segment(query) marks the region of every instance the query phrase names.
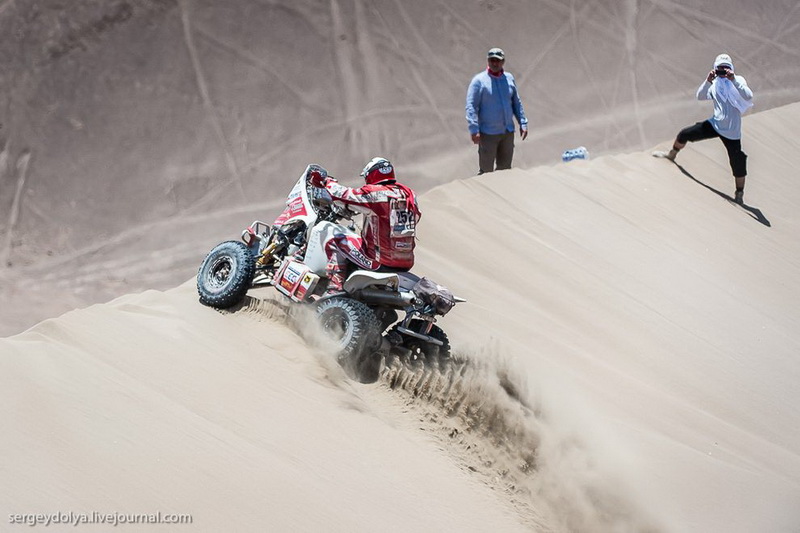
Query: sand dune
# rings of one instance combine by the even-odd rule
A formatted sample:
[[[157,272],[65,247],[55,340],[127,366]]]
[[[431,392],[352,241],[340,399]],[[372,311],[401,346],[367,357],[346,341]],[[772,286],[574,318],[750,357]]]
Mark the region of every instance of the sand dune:
[[[750,0],[683,0],[563,2],[553,0],[467,1],[390,0],[313,2],[170,0],[87,0],[23,2],[0,1],[0,263],[0,296],[14,311],[0,310],[0,336],[15,334],[46,318],[131,292],[174,287],[193,274],[197,248],[205,249],[238,230],[245,205],[250,217],[264,216],[310,160],[324,164],[339,178],[354,176],[376,153],[391,158],[407,181],[421,191],[475,174],[478,161],[464,121],[464,98],[469,79],[483,67],[487,48],[502,45],[508,54],[507,69],[516,75],[531,124],[530,138],[518,143],[515,164],[519,168],[556,163],[564,150],[584,144],[593,155],[645,149],[674,135],[680,127],[706,117],[709,109],[692,98],[715,55],[727,50],[756,93],[756,112],[800,101],[798,8],[795,1],[776,1],[757,6]],[[30,161],[24,181],[16,167],[27,153]]]
[[[327,356],[308,348],[270,290],[253,291],[247,305],[231,314],[199,306],[191,281],[166,292],[148,291],[72,312],[0,341],[2,422],[8,430],[0,446],[4,477],[16,481],[2,485],[2,513],[52,512],[191,513],[193,530],[451,530],[789,532],[800,525],[800,412],[798,400],[800,314],[798,193],[790,179],[795,165],[790,129],[800,118],[800,104],[752,115],[748,120],[751,175],[744,208],[729,201],[732,183],[720,143],[692,144],[676,165],[638,152],[466,179],[439,186],[421,196],[424,212],[417,270],[446,283],[469,300],[441,321],[461,362],[442,371],[390,366],[376,385],[349,382]]]

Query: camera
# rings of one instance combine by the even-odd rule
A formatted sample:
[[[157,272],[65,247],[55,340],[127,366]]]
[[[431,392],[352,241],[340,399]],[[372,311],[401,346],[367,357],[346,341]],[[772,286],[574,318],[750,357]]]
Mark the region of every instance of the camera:
[[[723,68],[717,68],[715,71],[715,75],[718,77],[726,77],[728,74],[728,70]]]

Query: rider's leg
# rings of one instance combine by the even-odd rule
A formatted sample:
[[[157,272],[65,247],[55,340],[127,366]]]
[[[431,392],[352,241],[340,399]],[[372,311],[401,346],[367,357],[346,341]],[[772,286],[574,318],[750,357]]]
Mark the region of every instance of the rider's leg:
[[[329,280],[328,287],[326,294],[338,293],[343,291],[343,285],[351,268],[354,267],[371,270],[377,269],[378,264],[368,259],[363,251],[363,240],[359,235],[352,233],[337,235],[326,243],[325,248],[328,258],[328,262],[326,266],[326,274]]]
[[[331,294],[338,293],[343,291],[343,286],[347,276],[347,271],[349,265],[347,259],[341,254],[335,252],[326,265],[326,274],[328,278],[328,284],[326,294]]]

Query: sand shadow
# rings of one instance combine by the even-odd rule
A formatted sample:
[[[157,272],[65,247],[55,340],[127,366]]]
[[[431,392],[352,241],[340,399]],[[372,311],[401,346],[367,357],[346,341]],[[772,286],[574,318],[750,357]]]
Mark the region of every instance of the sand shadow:
[[[760,223],[771,228],[771,224],[760,209],[756,207],[747,205],[746,202],[740,205],[735,202],[734,198],[704,183],[696,178],[683,167],[675,161],[672,161],[682,173],[693,181],[731,203],[740,207],[749,214],[749,215]]]

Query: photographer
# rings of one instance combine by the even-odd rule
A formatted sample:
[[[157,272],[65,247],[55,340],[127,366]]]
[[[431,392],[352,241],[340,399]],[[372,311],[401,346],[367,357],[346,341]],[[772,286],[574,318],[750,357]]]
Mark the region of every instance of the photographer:
[[[746,156],[741,147],[741,115],[752,106],[753,95],[744,77],[735,74],[732,60],[728,54],[720,54],[715,59],[712,70],[708,74],[706,79],[697,90],[697,100],[712,100],[714,104],[714,115],[706,121],[699,122],[680,131],[670,152],[654,152],[653,156],[666,158],[674,161],[678,153],[687,143],[717,137],[721,139],[727,151],[732,172],[735,179],[735,202],[742,205],[746,174]]]

